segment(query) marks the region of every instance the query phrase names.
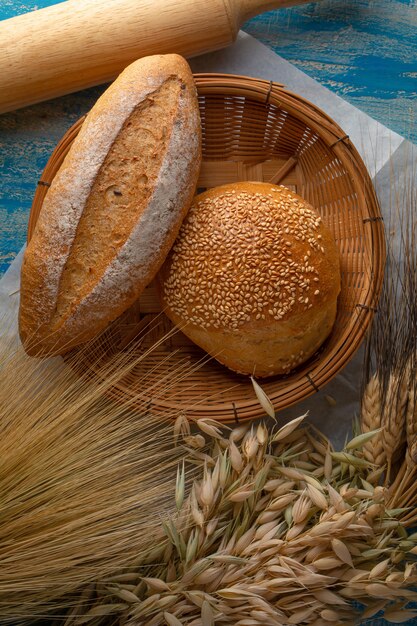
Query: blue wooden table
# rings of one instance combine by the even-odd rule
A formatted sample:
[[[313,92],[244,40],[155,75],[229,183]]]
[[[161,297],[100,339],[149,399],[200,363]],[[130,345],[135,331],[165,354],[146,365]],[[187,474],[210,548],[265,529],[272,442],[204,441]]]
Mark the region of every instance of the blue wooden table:
[[[245,25],[245,30],[322,84],[401,135],[417,143],[417,7],[416,0],[323,0],[319,2],[285,10],[269,12],[255,18]]]
[[[244,29],[308,74],[400,134],[417,142],[417,11],[416,0],[322,0],[320,2],[263,14],[245,24]],[[0,275],[4,272],[24,242],[29,210],[36,183],[53,147],[71,124],[91,106],[101,91],[97,88],[20,111],[0,116]],[[58,0],[0,0],[0,20],[32,10],[54,4]]]
[[[417,143],[417,0],[322,0],[317,3],[266,13],[245,23],[244,30],[312,77],[391,129]],[[52,101],[0,116],[0,277],[25,242],[28,215],[36,184],[53,148],[68,128],[91,107],[104,88],[98,87]],[[57,0],[0,0],[0,19],[5,19],[21,13],[55,4]],[[366,622],[375,626],[385,624],[381,619]]]

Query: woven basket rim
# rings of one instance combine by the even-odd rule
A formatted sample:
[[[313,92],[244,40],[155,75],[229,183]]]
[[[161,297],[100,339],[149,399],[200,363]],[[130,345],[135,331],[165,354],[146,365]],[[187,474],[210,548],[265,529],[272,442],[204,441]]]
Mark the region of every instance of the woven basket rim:
[[[372,319],[382,286],[385,261],[385,240],[384,229],[376,195],[368,172],[359,154],[347,135],[327,114],[315,105],[287,89],[283,85],[262,79],[225,73],[205,73],[194,75],[199,96],[240,96],[283,109],[304,122],[315,131],[341,162],[350,176],[358,182],[357,191],[366,209],[363,216],[364,229],[369,229],[371,245],[367,251],[371,280],[368,292],[361,294],[361,301],[355,304],[355,311],[341,337],[324,361],[320,358],[313,365],[311,371],[296,373],[288,378],[288,384],[268,394],[277,411],[300,401],[322,388],[349,362],[361,343]],[[60,166],[60,162],[79,130],[86,116],[83,116],[68,130],[51,155],[41,177],[34,197],[28,225],[28,242],[32,234],[47,190]],[[242,399],[237,406],[229,400],[203,406],[206,414],[222,414],[222,421],[237,421],[259,417],[263,414],[256,399]],[[177,403],[158,399],[159,406],[172,408]]]

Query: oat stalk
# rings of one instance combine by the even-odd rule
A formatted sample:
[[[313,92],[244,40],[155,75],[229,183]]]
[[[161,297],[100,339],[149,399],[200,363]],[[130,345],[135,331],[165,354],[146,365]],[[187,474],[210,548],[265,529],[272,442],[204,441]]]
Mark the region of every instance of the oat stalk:
[[[240,427],[228,433],[212,422],[213,435],[207,434],[206,424],[202,425],[207,443],[202,458],[200,448],[189,448],[190,462],[198,473],[177,514],[165,522],[166,538],[170,548],[163,558],[137,567],[135,582],[130,585],[121,583],[116,591],[110,580],[101,585],[96,597],[84,603],[82,617],[69,618],[68,625],[101,624],[160,626],[167,624],[194,626],[202,624],[253,626],[264,624],[322,625],[326,623],[351,624],[363,615],[370,616],[384,609],[388,617],[397,615],[399,606],[417,597],[412,588],[417,581],[412,551],[417,551],[417,536],[409,536],[401,520],[409,510],[389,508],[390,495],[387,489],[368,480],[376,467],[368,462],[364,448],[371,440],[371,434],[357,436],[340,452],[334,451],[326,438],[295,420],[292,424],[268,432],[262,424],[250,429]],[[361,613],[358,602],[365,607]]]

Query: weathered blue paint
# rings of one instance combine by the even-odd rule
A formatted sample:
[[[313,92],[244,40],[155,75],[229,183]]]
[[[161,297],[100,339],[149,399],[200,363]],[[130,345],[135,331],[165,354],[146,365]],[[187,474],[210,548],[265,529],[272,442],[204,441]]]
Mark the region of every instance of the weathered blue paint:
[[[377,2],[362,0],[321,0],[321,2],[266,13],[251,20],[244,26],[245,30],[311,76],[368,114],[412,141],[417,142],[417,9],[416,0],[381,0]]]
[[[321,2],[267,13],[248,22],[244,29],[325,85],[401,134],[416,139],[417,130],[415,126],[417,70],[416,60],[417,14],[415,0],[381,0],[376,2],[361,0],[321,0]],[[0,117],[0,275],[4,272],[24,242],[29,210],[36,183],[52,149],[70,125],[90,107],[101,91],[97,88],[18,111]],[[55,4],[58,0],[0,0],[0,19],[6,19],[22,13]]]
[[[4,272],[25,242],[29,212],[36,185],[51,153],[67,129],[91,107],[104,88],[100,87],[83,91],[78,94],[64,97],[0,116],[0,275]]]

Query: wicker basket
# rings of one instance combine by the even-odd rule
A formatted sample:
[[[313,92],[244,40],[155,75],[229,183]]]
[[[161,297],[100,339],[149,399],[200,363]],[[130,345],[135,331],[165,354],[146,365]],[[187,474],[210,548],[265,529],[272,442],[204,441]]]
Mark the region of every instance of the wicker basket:
[[[203,131],[203,163],[199,184],[200,189],[240,180],[256,180],[284,184],[302,196],[316,208],[333,233],[341,253],[342,285],[336,322],[332,334],[317,354],[291,375],[263,380],[262,385],[277,411],[297,402],[322,388],[346,365],[357,349],[372,318],[382,284],[385,255],[384,230],[378,205],[370,179],[363,163],[349,139],[333,121],[315,106],[277,84],[235,75],[201,74],[195,76],[198,91]],[[253,419],[264,415],[249,378],[236,375],[205,355],[179,331],[160,343],[141,364],[142,372],[132,371],[113,392],[122,399],[140,393],[142,405],[146,387],[143,382],[147,376],[160,376],[171,382],[146,398],[155,412],[184,411],[189,418],[211,417],[224,422]],[[137,340],[137,351],[143,351],[154,339],[160,339],[172,327],[167,318],[160,313],[155,291],[151,284],[136,305],[113,324],[99,340],[98,349],[104,359],[124,346],[144,328],[147,334]],[[82,124],[81,119],[65,135],[48,162],[34,198],[28,231],[30,237],[49,185]],[[79,366],[92,372],[95,362],[83,352]]]

